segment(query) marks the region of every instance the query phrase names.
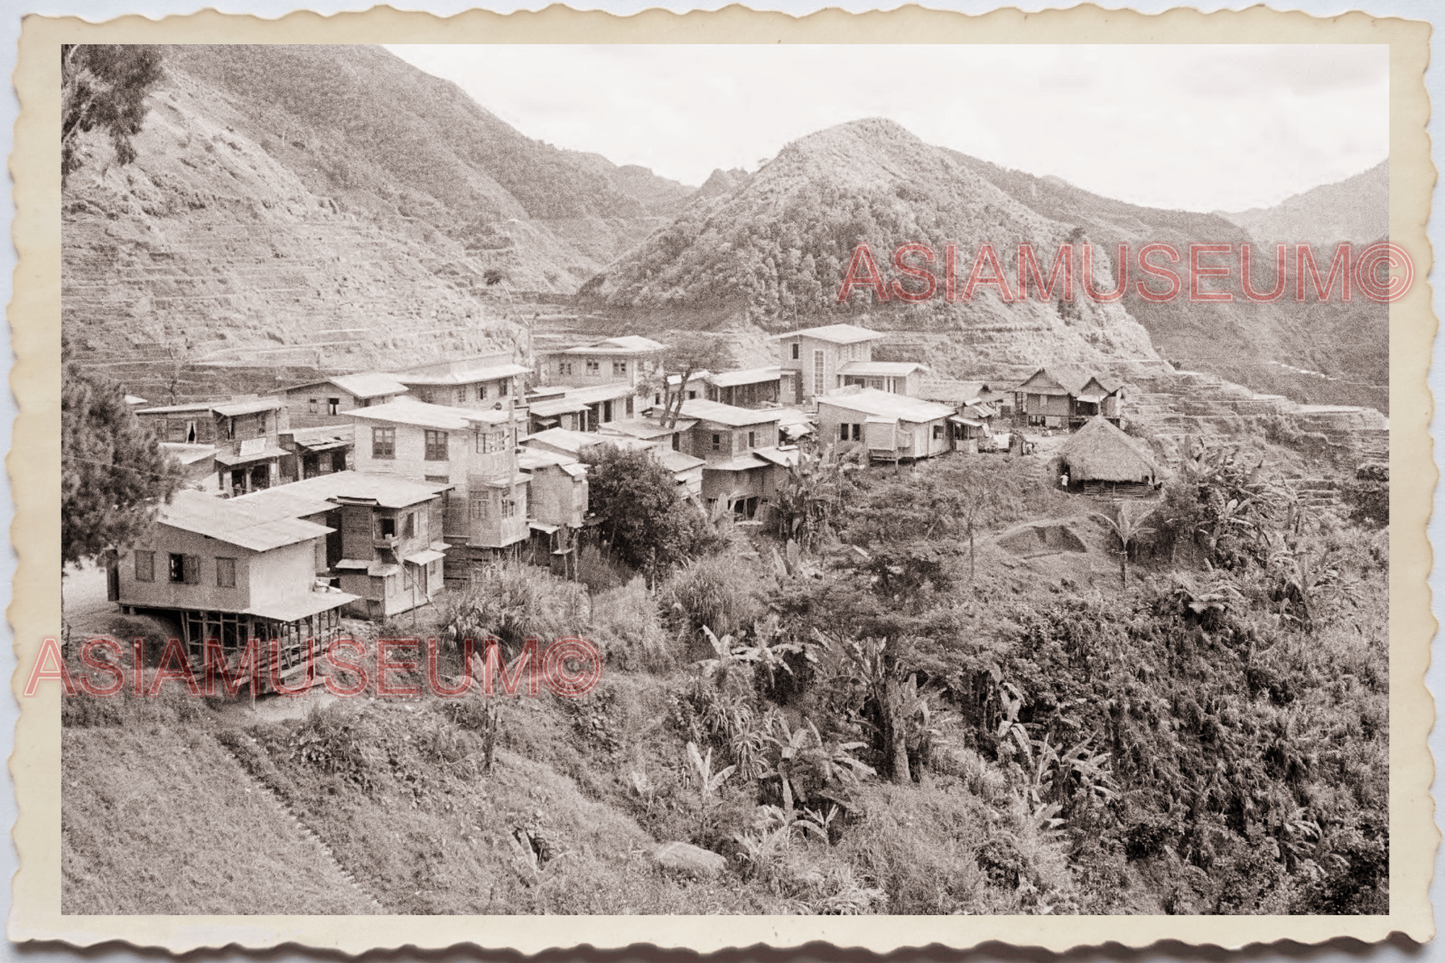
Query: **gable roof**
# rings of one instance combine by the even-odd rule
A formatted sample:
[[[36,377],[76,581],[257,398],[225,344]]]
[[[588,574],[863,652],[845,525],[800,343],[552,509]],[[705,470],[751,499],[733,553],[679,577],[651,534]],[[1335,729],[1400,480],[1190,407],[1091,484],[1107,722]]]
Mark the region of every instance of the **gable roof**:
[[[479,409],[469,409],[423,403],[406,395],[391,402],[382,405],[343,411],[343,415],[361,421],[376,421],[448,430],[468,430],[479,424],[494,425],[510,421],[512,416],[509,410]]]
[[[921,383],[919,397],[928,400],[957,405],[969,404],[982,400],[988,387],[984,382],[970,381],[957,381],[946,379],[929,379]]]
[[[1057,453],[1061,464],[1066,465],[1073,480],[1094,480],[1118,482],[1152,480],[1158,473],[1158,467],[1142,442],[1131,437],[1101,416],[1095,416],[1066,440]]]
[[[236,398],[225,400],[196,402],[144,409],[134,412],[138,415],[176,414],[209,411],[227,417],[234,417],[253,413],[280,409],[285,403],[281,398],[272,396],[264,398]]]
[[[779,421],[782,416],[778,410],[754,409],[747,409],[703,399],[690,399],[683,402],[681,408],[681,415],[686,418],[715,423],[731,427],[742,427]]]
[[[779,380],[781,373],[781,366],[774,365],[755,368],[729,371],[705,375],[706,379],[716,387],[727,387],[748,384],[760,383]]]
[[[403,372],[391,376],[404,385],[441,386],[471,384],[476,382],[500,380],[529,372],[531,368],[511,362],[507,363],[444,371],[425,371]]]
[[[918,399],[870,388],[846,388],[818,397],[817,401],[820,406],[825,404],[892,420],[900,420],[916,424],[921,424],[954,415],[954,409],[949,405]]]
[[[523,447],[559,450],[575,457],[584,449],[595,445],[610,444],[625,450],[645,449],[651,447],[650,443],[624,435],[603,435],[593,432],[581,432],[558,428],[550,428],[526,437],[522,441]]]
[[[851,324],[839,323],[772,335],[769,340],[781,340],[790,338],[805,337],[841,344],[849,344],[885,338],[885,334]]]
[[[658,352],[666,349],[666,345],[645,337],[633,335],[608,338],[590,344],[561,349],[549,353],[555,355],[582,355],[599,354],[626,355]]]
[[[391,375],[378,372],[357,372],[289,386],[279,390],[287,394],[304,389],[328,384],[333,385],[358,398],[370,398],[393,394],[404,394],[408,388]]]
[[[1104,396],[1115,393],[1124,383],[1108,375],[1096,375],[1075,367],[1064,365],[1053,365],[1040,369],[1019,385],[1016,390],[1020,390],[1056,387],[1076,397],[1081,396],[1091,381],[1101,388]],[[1045,391],[1038,391],[1035,393],[1052,393]]]
[[[298,499],[294,504],[304,506],[300,498],[323,504],[327,510],[345,502],[371,503],[383,508],[401,508],[427,501],[455,487],[447,483],[418,481],[389,475],[364,474],[349,470],[321,475],[241,496],[234,501],[262,505],[286,505],[288,499]],[[310,510],[301,514],[316,514]]]

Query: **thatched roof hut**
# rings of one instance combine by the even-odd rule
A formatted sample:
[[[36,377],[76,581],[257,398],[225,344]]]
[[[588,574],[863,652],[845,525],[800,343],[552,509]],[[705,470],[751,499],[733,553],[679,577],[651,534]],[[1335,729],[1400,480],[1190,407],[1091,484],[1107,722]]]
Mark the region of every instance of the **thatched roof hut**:
[[[1094,416],[1065,442],[1058,452],[1058,469],[1061,475],[1067,475],[1070,489],[1092,490],[1100,487],[1135,486],[1153,488],[1158,484],[1160,471],[1144,443],[1131,437],[1101,416]]]

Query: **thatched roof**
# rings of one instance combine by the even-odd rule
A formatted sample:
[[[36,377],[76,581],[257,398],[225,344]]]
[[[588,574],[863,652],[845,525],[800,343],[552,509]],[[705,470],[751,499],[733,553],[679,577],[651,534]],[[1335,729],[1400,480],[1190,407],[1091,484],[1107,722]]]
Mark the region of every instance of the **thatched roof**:
[[[1071,482],[1089,480],[1121,482],[1154,480],[1159,470],[1143,443],[1131,437],[1101,416],[1095,416],[1061,446],[1058,456],[1061,466],[1067,466]]]

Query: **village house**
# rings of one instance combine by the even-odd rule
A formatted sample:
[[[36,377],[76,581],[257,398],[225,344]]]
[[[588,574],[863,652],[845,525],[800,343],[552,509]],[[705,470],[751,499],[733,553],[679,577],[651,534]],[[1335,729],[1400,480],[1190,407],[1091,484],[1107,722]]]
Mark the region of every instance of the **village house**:
[[[955,450],[977,452],[993,446],[995,426],[1006,420],[999,411],[1000,401],[1005,398],[1012,399],[1012,395],[996,391],[984,382],[929,380],[922,383],[919,398],[948,405],[956,412],[949,418],[950,434]],[[1006,432],[998,437],[998,443],[1004,443]]]
[[[214,494],[221,494],[220,483],[215,461],[216,446],[207,444],[187,444],[162,442],[159,447],[176,460],[182,466],[184,487]]]
[[[872,361],[872,344],[885,336],[881,333],[853,325],[840,323],[774,335],[770,338],[777,343],[781,379],[780,398],[785,403],[800,404],[810,402],[842,385],[842,369],[846,364]]]
[[[402,478],[345,471],[318,476],[245,497],[244,501],[254,506],[291,505],[297,516],[330,528],[325,544],[324,571],[334,586],[356,598],[345,606],[343,613],[379,621],[431,602],[444,585],[442,564],[448,545],[443,539],[445,497],[452,485],[418,481]],[[327,505],[323,513],[310,511],[311,506]]]
[[[512,409],[495,410],[432,405],[405,397],[386,405],[350,411],[356,425],[355,470],[364,474],[381,474],[452,486],[444,512],[443,539],[454,548],[448,555],[446,578],[467,578],[473,561],[486,560],[527,540],[527,477],[517,465],[517,427]]]
[[[840,366],[841,386],[858,386],[911,397],[919,397],[924,378],[930,369],[918,362],[893,362],[853,361]]]
[[[549,429],[529,436],[523,440],[523,448],[551,452],[579,459],[585,449],[603,444],[609,444],[623,450],[644,450],[673,475],[675,481],[684,492],[684,496],[701,497],[703,460],[677,451],[657,440],[648,440],[619,432],[584,433],[558,429]],[[691,420],[678,424],[692,426]]]
[[[680,453],[703,459],[701,495],[704,507],[710,512],[720,507],[745,519],[754,519],[759,509],[770,500],[775,463],[756,454],[761,449],[774,449],[779,445],[778,424],[781,416],[777,410],[740,408],[702,399],[682,402],[681,416],[693,422],[693,426],[680,443]]]
[[[1101,415],[1118,427],[1124,396],[1124,384],[1107,376],[1092,375],[1063,365],[1039,369],[1015,389],[1014,422],[1021,427],[1076,430],[1096,415]]]
[[[1131,437],[1102,416],[1095,416],[1063,443],[1056,457],[1056,474],[1060,487],[1068,491],[1090,495],[1129,496],[1148,495],[1160,485],[1160,470],[1144,442]]]
[[[332,377],[282,389],[273,393],[283,399],[288,410],[289,424],[293,429],[306,429],[327,426],[342,426],[351,424],[344,413],[356,408],[388,403],[407,393],[408,387],[386,373],[363,372]]]
[[[953,449],[947,420],[956,413],[950,406],[871,389],[850,387],[838,390],[818,399],[818,429],[820,443],[862,444],[871,460],[890,462],[911,461],[943,453]]]
[[[621,383],[637,389],[654,374],[658,357],[667,346],[648,338],[637,336],[610,337],[587,345],[559,349],[541,354],[543,374],[548,384],[579,388]]]
[[[279,461],[288,453],[279,446],[279,434],[289,430],[288,413],[282,398],[273,396],[265,398],[241,397],[222,402],[206,401],[143,409],[134,412],[142,423],[151,427],[163,443],[214,445],[218,488],[225,494],[238,495],[271,487],[281,483]]]
[[[573,457],[548,450],[524,448],[518,455],[519,468],[529,476],[529,526],[533,564],[547,566],[556,574],[571,578],[576,575],[579,531],[584,527],[589,504],[588,498],[587,467]]]
[[[590,404],[579,399],[568,397],[568,389],[561,386],[546,386],[536,388],[529,392],[526,398],[528,414],[528,435],[554,428],[575,431],[585,431]]]
[[[277,644],[278,676],[286,680],[303,670],[307,639],[320,650],[341,633],[340,611],[358,597],[331,587],[326,562],[329,527],[310,519],[324,516],[334,507],[324,500],[301,494],[258,502],[254,496],[227,499],[184,489],[159,508],[155,525],[109,568],[109,593],[125,613],[157,613],[177,620],[190,660],[200,666],[205,640],[216,639],[232,665],[250,640]]]
[[[530,368],[513,362],[509,352],[418,365],[392,376],[406,387],[411,397],[422,402],[440,406],[486,410],[511,410],[519,396],[519,377],[529,372]]]
[[[347,470],[353,466],[354,424],[348,423],[343,425],[325,426],[290,430],[279,434],[279,445],[286,453],[280,460],[280,476],[283,484]]]
[[[779,403],[781,396],[782,369],[777,365],[716,373],[708,373],[703,376],[707,400],[742,408],[756,408]]]

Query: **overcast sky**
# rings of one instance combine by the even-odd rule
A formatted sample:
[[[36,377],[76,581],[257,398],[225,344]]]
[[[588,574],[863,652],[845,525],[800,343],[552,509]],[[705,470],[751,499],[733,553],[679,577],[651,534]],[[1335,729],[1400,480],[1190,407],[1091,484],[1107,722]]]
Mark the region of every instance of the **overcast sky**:
[[[1385,45],[1011,46],[740,46],[486,46],[390,45],[389,50],[425,71],[460,84],[477,102],[527,135],[561,147],[598,152],[617,164],[638,164],[690,185],[700,185],[715,167],[754,169],[788,142],[828,126],[872,115],[892,118],[926,141],[1037,175],[1051,174],[1105,196],[1154,207],[1235,211],[1277,203],[1295,193],[1359,173],[1388,157],[1388,49]]]

